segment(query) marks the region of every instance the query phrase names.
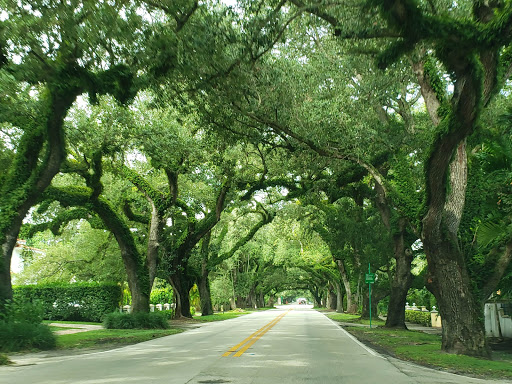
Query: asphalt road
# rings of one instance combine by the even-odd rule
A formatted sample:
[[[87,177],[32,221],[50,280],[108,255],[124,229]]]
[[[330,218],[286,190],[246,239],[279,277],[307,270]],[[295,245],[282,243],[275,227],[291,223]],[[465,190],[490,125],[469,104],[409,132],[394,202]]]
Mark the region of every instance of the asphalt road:
[[[113,383],[218,384],[226,383],[263,384],[309,383],[322,384],[384,384],[441,383],[469,384],[490,382],[435,371],[381,356],[362,345],[322,314],[303,306],[288,307],[284,306],[278,309],[255,313],[235,319],[213,323],[179,334],[109,351],[82,355],[43,359],[23,366],[0,366],[0,384],[109,384]]]

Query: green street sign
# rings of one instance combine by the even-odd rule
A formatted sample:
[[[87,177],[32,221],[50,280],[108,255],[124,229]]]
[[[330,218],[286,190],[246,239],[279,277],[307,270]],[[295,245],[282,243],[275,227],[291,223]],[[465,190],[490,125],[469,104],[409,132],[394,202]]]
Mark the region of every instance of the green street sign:
[[[373,273],[369,273],[365,274],[365,283],[367,283],[371,284],[375,282],[375,274]]]

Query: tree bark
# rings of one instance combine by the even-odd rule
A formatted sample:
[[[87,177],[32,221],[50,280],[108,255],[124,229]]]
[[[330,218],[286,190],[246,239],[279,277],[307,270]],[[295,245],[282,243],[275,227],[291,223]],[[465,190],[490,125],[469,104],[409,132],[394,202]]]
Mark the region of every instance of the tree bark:
[[[327,294],[327,303],[326,307],[329,309],[331,309],[336,310],[337,306],[337,299],[336,295],[334,291],[334,286],[331,284],[329,284]]]
[[[449,194],[441,201],[435,200],[430,204],[430,208],[423,221],[423,242],[428,264],[428,276],[427,287],[435,296],[439,307],[439,311],[443,320],[442,343],[442,349],[447,352],[461,354],[490,357],[490,351],[485,336],[484,326],[481,320],[483,310],[471,290],[471,283],[463,254],[458,244],[457,234],[464,204],[467,174],[467,159],[464,140],[458,146],[447,170],[451,188]],[[430,183],[441,183],[445,185],[443,181],[434,179]],[[431,185],[431,189],[439,189],[440,185]]]
[[[343,307],[343,291],[340,282],[336,281],[333,283],[335,284],[336,292],[336,312],[341,313],[343,313],[344,312]]]
[[[407,294],[412,284],[413,278],[411,271],[411,266],[413,258],[413,252],[405,245],[405,219],[400,219],[398,224],[399,228],[398,233],[393,235],[394,255],[396,262],[395,270],[391,284],[390,298],[388,308],[388,312],[385,326],[389,328],[406,328],[405,321],[405,307]]]
[[[213,314],[213,308],[211,298],[210,285],[208,275],[208,273],[204,273],[199,279],[198,284],[201,306],[201,310],[202,316],[211,315]]]
[[[189,278],[177,267],[169,277],[169,281],[172,286],[176,296],[175,318],[192,318],[190,307],[190,290],[193,285]]]
[[[209,277],[208,259],[209,253],[209,248],[211,236],[211,232],[208,232],[204,237],[202,241],[201,250],[201,272],[198,281],[198,287],[200,298],[201,306],[201,310],[202,316],[211,315],[213,314],[213,308],[211,299],[211,295]]]
[[[358,307],[357,294],[352,292],[352,290],[348,276],[343,261],[338,259],[336,262],[339,271],[342,278],[343,285],[346,293],[347,301],[347,307],[346,312],[352,314],[356,314],[358,311]]]
[[[59,170],[65,155],[63,127],[64,119],[69,109],[81,90],[75,87],[64,89],[59,84],[60,90],[55,92],[50,85],[50,97],[48,108],[48,116],[44,127],[42,127],[34,134],[30,132],[23,135],[13,165],[16,169],[8,175],[15,180],[4,179],[4,188],[0,189],[0,211],[3,217],[0,223],[0,242],[1,246],[0,265],[0,313],[6,300],[12,300],[12,287],[10,270],[12,255],[23,220],[31,208],[37,201],[39,197],[50,184],[53,178]],[[38,163],[40,158],[45,159],[42,165]]]

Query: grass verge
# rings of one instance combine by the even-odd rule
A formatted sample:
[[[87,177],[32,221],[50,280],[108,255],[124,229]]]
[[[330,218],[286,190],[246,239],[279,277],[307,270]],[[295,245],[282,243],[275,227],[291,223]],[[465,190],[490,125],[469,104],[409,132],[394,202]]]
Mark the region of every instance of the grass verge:
[[[251,312],[245,311],[232,311],[234,312],[229,311],[231,312],[218,313],[212,314],[214,315],[198,316],[194,316],[194,320],[196,320],[202,322],[208,322],[221,321],[239,317],[243,315],[249,314]]]
[[[378,328],[373,329],[357,327],[346,327],[345,329],[361,341],[369,345],[381,353],[390,355],[398,358],[434,368],[439,368],[454,373],[489,379],[503,378],[512,379],[512,354],[493,352],[493,360],[481,359],[469,356],[441,353],[441,336],[428,334],[419,331],[397,330]]]
[[[62,335],[57,336],[57,349],[77,349],[98,347],[105,348],[114,348],[120,346],[138,343],[161,337],[176,334],[184,331],[178,328],[170,328],[172,329],[131,330],[109,329],[104,329],[72,334]]]
[[[361,319],[359,315],[341,313],[330,312],[324,313],[326,316],[335,321],[341,322],[348,323],[360,324],[369,325],[370,323],[369,319]],[[382,326],[386,323],[384,321],[378,318],[372,319],[372,326]]]

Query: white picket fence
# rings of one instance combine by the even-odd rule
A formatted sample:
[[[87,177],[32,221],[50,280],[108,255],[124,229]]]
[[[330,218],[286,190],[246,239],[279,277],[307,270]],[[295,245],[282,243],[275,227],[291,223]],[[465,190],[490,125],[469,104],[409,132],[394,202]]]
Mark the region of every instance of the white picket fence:
[[[155,304],[150,304],[150,311],[153,312],[158,311],[175,309],[175,303],[167,303],[163,304],[159,304],[153,305]],[[121,306],[120,311],[123,312],[131,313],[131,307],[130,305],[126,305],[122,307]]]

